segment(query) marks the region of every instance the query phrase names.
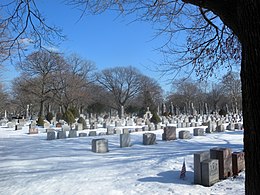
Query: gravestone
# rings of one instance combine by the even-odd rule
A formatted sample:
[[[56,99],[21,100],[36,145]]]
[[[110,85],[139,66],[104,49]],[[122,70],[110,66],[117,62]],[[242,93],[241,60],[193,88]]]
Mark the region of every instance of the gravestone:
[[[47,131],[47,140],[54,140],[56,138],[55,133],[55,131]]]
[[[120,134],[120,145],[121,149],[123,147],[130,147],[131,145],[131,143],[130,134]]]
[[[46,133],[56,131],[54,129],[50,128],[48,129],[46,129]]]
[[[62,131],[67,132],[65,131],[70,131],[71,129],[69,125],[63,125],[62,127]]]
[[[225,128],[223,124],[220,124],[222,125],[218,125],[216,128],[216,131],[219,132],[224,132],[225,130]]]
[[[121,121],[115,121],[115,127],[121,127],[122,126]]]
[[[98,127],[97,128],[97,124],[98,123],[95,122],[91,123],[90,128],[91,129],[97,129]]]
[[[46,129],[50,128],[50,123],[48,122],[44,122],[44,127],[43,125],[44,129]]]
[[[132,118],[128,119],[126,122],[126,126],[134,126],[134,122]]]
[[[175,140],[176,138],[176,127],[174,126],[166,126],[168,127],[164,127],[164,133],[162,135],[162,140],[168,141],[171,140]]]
[[[135,129],[134,128],[130,128],[129,131],[129,133],[131,133],[135,132]]]
[[[218,160],[216,159],[209,159],[201,162],[201,169],[202,173],[201,184],[208,187],[213,185],[214,184],[219,181],[219,169]]]
[[[179,132],[179,139],[190,139],[191,138],[190,131],[184,130],[180,131]]]
[[[137,128],[136,127],[135,132],[142,132],[144,130],[141,128]]]
[[[216,131],[216,123],[211,121],[209,121],[208,124],[208,128],[206,128],[206,133],[211,133],[215,131]]]
[[[143,126],[142,129],[142,131],[149,131],[149,130],[148,126]]]
[[[96,136],[97,135],[96,131],[90,131],[89,134],[89,136]]]
[[[216,126],[219,126],[223,124],[222,120],[218,120],[217,122],[216,120]]]
[[[83,130],[83,124],[81,123],[77,123],[75,127],[75,130],[79,131]]]
[[[195,122],[191,122],[190,127],[196,127],[196,123]]]
[[[228,177],[232,176],[232,152],[230,148],[219,148],[218,147],[210,149],[210,158],[214,159],[218,159],[219,169],[219,179],[226,179]]]
[[[113,135],[114,133],[114,127],[110,126],[107,126],[107,130],[106,134],[109,135]]]
[[[129,129],[128,128],[124,128],[122,131],[123,134],[129,134]]]
[[[118,135],[121,134],[121,129],[117,128],[114,130],[114,133]]]
[[[64,131],[58,131],[57,135],[57,139],[65,139],[66,137],[66,132]]]
[[[107,128],[108,127],[107,122],[103,122],[103,126],[102,124],[103,128]]]
[[[38,134],[38,130],[37,126],[31,126],[33,125],[29,126],[29,134]]]
[[[75,130],[70,130],[69,133],[68,137],[71,138],[76,138],[77,136],[77,131]]]
[[[237,174],[245,169],[245,165],[244,152],[233,152],[232,155],[232,163],[233,175],[239,175]]]
[[[155,130],[159,130],[160,129],[160,125],[158,124],[153,125],[155,126]]]
[[[193,135],[196,136],[204,136],[204,129],[202,128],[194,128],[193,131]]]
[[[97,135],[102,136],[107,135],[106,132],[101,132]]]
[[[141,118],[137,118],[136,120],[136,124],[137,126],[141,126],[142,124],[142,119]]]
[[[231,122],[227,125],[226,130],[235,130],[235,126],[234,123]]]
[[[240,130],[242,130],[242,124],[240,123],[235,123],[235,129]]]
[[[208,151],[199,151],[201,152],[194,153],[194,183],[197,184],[202,184],[202,180],[201,182],[202,176],[201,163],[202,161],[210,159],[210,152]]]
[[[156,144],[156,134],[152,133],[144,133],[143,136],[143,144],[146,145],[152,145]]]
[[[152,123],[151,122],[148,126],[148,131],[154,131],[155,129],[155,125]]]
[[[93,139],[92,142],[92,152],[99,153],[104,153],[108,152],[108,140],[103,138],[99,139]]]
[[[87,133],[79,133],[79,137],[86,137],[87,135]]]
[[[143,117],[144,119],[147,123],[147,126],[149,124],[150,120],[151,119],[153,115],[149,109],[149,107],[147,107],[147,110]]]

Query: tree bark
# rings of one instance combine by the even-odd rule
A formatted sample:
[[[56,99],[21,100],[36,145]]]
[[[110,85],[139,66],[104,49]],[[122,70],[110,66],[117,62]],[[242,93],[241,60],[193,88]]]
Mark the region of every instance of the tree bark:
[[[242,46],[241,78],[242,88],[243,123],[244,129],[244,144],[246,173],[245,186],[245,194],[256,195],[260,194],[260,120],[260,23],[258,18],[260,17],[260,0],[218,0],[220,1],[212,0],[208,1],[204,0],[199,1],[191,0],[185,0],[183,1],[189,3],[212,10],[215,14],[219,16],[224,23],[236,34],[240,41]]]
[[[245,162],[246,168],[246,175],[245,186],[246,194],[260,194],[260,125],[260,26],[259,19],[260,4],[256,1],[246,1],[243,5],[243,9],[239,18],[240,22],[240,27],[239,38],[241,42],[242,46],[242,59],[241,70],[243,114],[244,136]]]

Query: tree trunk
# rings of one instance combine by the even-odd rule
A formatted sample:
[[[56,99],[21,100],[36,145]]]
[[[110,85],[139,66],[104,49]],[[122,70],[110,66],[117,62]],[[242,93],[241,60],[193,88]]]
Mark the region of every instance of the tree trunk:
[[[243,9],[239,18],[240,23],[240,27],[239,38],[241,42],[242,46],[242,56],[241,71],[242,91],[243,117],[244,133],[244,145],[245,155],[246,175],[245,186],[246,194],[253,194],[255,195],[260,194],[260,125],[260,24],[258,19],[259,15],[260,5],[258,1],[246,0],[243,4]]]
[[[45,105],[43,104],[45,104],[44,100],[41,100],[40,104],[40,108],[38,116],[40,117],[41,115],[43,118],[44,114],[44,109]]]

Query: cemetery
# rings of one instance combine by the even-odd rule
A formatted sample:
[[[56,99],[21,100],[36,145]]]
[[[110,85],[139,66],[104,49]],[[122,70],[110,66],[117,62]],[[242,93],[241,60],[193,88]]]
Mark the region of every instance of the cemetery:
[[[43,2],[34,0],[26,1],[21,0],[13,1],[7,0],[0,3],[0,128],[0,195],[11,194],[106,194],[111,195],[134,194],[211,194],[260,194],[259,175],[259,142],[260,138],[259,123],[259,69],[259,2],[255,0],[245,1],[194,1],[190,0],[176,1],[78,1],[72,0]]]
[[[241,144],[240,150],[229,148],[228,144],[221,144],[215,143],[213,148],[210,143],[204,151],[197,147],[195,151],[192,147],[192,143],[196,144],[200,139],[204,139],[209,136],[214,137],[215,136],[225,137],[225,133],[233,133],[240,132],[241,136],[243,131],[242,123],[242,119],[240,115],[228,115],[224,116],[216,115],[198,115],[194,116],[188,115],[161,116],[161,123],[154,124],[148,120],[151,114],[147,108],[147,113],[141,118],[125,116],[120,118],[116,115],[105,119],[101,117],[88,118],[87,116],[81,115],[84,120],[85,125],[79,123],[67,124],[64,120],[55,121],[55,117],[50,123],[46,119],[43,126],[38,126],[37,121],[31,120],[14,120],[10,121],[6,120],[1,120],[1,132],[5,128],[10,129],[14,133],[25,132],[24,136],[27,136],[27,141],[32,140],[38,137],[42,143],[49,145],[49,147],[59,144],[63,147],[67,148],[69,143],[75,142],[81,144],[73,144],[74,150],[82,150],[86,152],[90,152],[97,155],[106,157],[108,154],[112,159],[114,153],[121,152],[122,156],[131,154],[138,147],[142,147],[144,153],[150,150],[150,155],[156,155],[156,153],[152,154],[153,150],[158,147],[163,147],[169,144],[173,145],[178,144],[180,148],[184,145],[185,147],[189,146],[186,150],[186,155],[177,157],[179,159],[188,155],[189,166],[194,167],[188,173],[186,177],[189,177],[188,182],[192,185],[198,185],[211,188],[215,186],[222,181],[238,177],[245,169],[243,147]],[[181,171],[174,168],[175,172]],[[175,152],[171,155],[175,156]]]

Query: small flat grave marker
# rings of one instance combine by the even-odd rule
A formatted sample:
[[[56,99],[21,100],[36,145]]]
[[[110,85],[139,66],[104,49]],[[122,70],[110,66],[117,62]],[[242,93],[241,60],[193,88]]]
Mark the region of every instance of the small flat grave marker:
[[[180,131],[179,132],[179,139],[190,139],[191,138],[190,131],[184,130]]]
[[[92,142],[92,152],[99,153],[104,153],[108,152],[108,140],[103,138],[99,139],[93,139]]]
[[[215,183],[219,181],[219,169],[218,160],[216,159],[210,159],[202,161],[201,165],[202,175],[202,185],[207,186],[207,187],[211,186]]]
[[[55,137],[55,132],[53,131],[48,131],[47,134],[47,140],[53,140],[57,137]]]
[[[202,161],[210,159],[210,152],[208,151],[199,151],[201,152],[194,153],[194,183],[197,184],[202,184],[202,176],[201,163]]]
[[[176,127],[174,126],[166,126],[168,127],[164,127],[164,133],[162,135],[162,140],[168,141],[171,140],[175,140],[176,138]]]
[[[218,159],[219,169],[219,178],[222,179],[226,179],[228,177],[232,176],[232,152],[230,148],[217,148],[219,147],[210,149],[210,158],[214,159]]]
[[[58,131],[57,135],[57,139],[65,139],[66,137],[66,132],[64,131]]]
[[[131,141],[130,134],[120,134],[120,145],[121,149],[123,147],[130,147],[131,145]]]
[[[232,155],[232,164],[233,174],[235,175],[239,175],[237,174],[245,169],[245,165],[244,152],[233,152]]]
[[[144,133],[143,136],[143,144],[146,145],[152,145],[156,144],[156,134],[152,133]]]
[[[204,129],[202,128],[194,128],[193,131],[193,135],[196,136],[204,136]]]

